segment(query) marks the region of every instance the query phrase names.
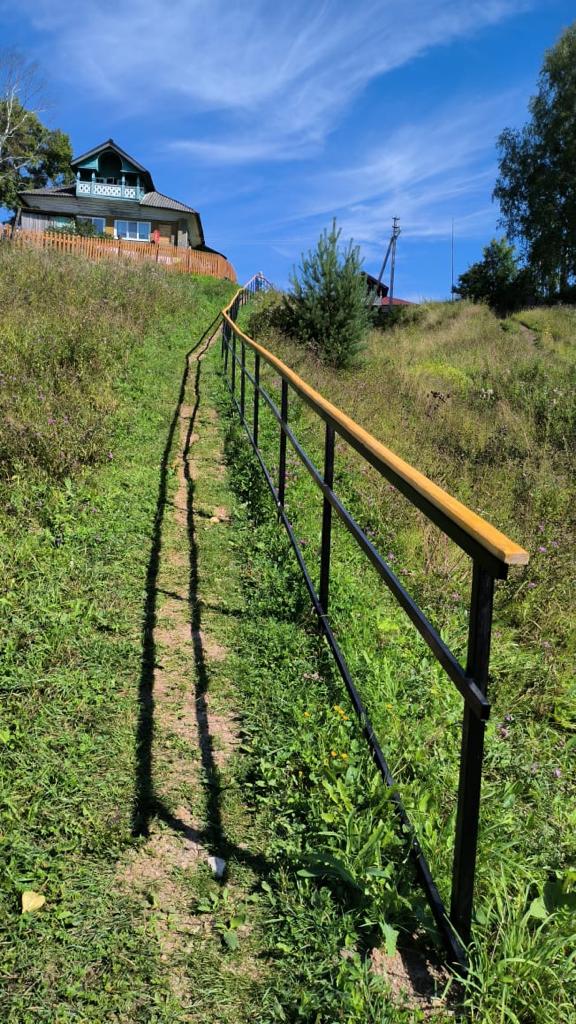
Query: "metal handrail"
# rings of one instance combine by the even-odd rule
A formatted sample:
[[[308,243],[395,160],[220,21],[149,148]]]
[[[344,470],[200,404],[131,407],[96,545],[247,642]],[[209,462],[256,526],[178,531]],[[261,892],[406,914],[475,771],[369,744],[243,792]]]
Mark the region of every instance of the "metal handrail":
[[[478,832],[485,723],[491,710],[487,695],[493,605],[494,581],[506,577],[510,565],[527,565],[528,553],[399,457],[333,405],[276,356],[243,332],[235,322],[240,308],[256,292],[271,287],[262,274],[257,274],[237,293],[222,313],[222,352],[225,373],[232,398],[257,457],[296,556],[318,620],[351,699],[375,763],[386,785],[392,789],[391,798],[408,841],[416,869],[452,963],[462,971],[467,971],[467,947],[470,942]],[[329,606],[331,543],[331,517],[334,509],[464,698],[458,797],[450,912],[446,910],[367,713],[330,623]],[[464,668],[333,490],[336,433],[346,440],[353,448],[473,558],[473,566],[466,668]],[[323,495],[322,532],[319,589],[315,588],[298,541],[285,510],[287,440],[292,446]],[[293,389],[325,423],[324,472],[318,471],[288,424],[289,388]],[[263,399],[280,426],[278,480],[275,486],[259,446],[259,399]],[[281,409],[260,383],[260,370],[262,358],[281,378]],[[246,381],[253,386],[252,424],[246,418]],[[254,373],[246,365],[247,349],[254,353]],[[235,387],[238,373],[240,377],[238,399]]]
[[[331,422],[335,429],[372,465],[395,484],[410,500],[436,521],[436,514],[445,521],[437,523],[445,530],[447,520],[453,524],[453,540],[470,553],[476,555],[479,547],[484,550],[493,565],[493,558],[504,566],[528,564],[529,553],[489,523],[389,449],[367,431],[321,395],[281,360],[238,328],[229,313],[244,289],[240,288],[230,303],[222,312],[223,318],[246,345],[261,356],[326,422]],[[462,533],[469,539],[466,544],[462,543]],[[431,507],[427,510],[422,506],[424,502]],[[435,516],[431,510],[437,509]]]

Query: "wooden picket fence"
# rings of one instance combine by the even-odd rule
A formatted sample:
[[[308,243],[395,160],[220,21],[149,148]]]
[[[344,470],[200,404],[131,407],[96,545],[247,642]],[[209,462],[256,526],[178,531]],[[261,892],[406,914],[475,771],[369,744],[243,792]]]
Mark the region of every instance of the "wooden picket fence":
[[[163,268],[172,272],[206,275],[236,281],[236,273],[231,263],[222,255],[186,248],[179,248],[168,245],[129,241],[122,239],[84,237],[56,232],[42,232],[17,230],[13,234],[11,226],[0,227],[0,240],[7,241],[18,246],[31,246],[45,250],[56,251],[73,255],[81,255],[94,262],[101,262],[105,260],[117,260],[135,263],[154,263]]]

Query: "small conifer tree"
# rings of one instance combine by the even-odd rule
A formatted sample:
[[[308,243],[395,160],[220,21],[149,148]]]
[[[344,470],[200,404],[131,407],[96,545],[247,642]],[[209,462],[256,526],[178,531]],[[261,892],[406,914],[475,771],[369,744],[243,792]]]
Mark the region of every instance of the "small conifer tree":
[[[331,365],[342,368],[350,365],[361,348],[372,320],[365,281],[360,272],[362,264],[359,247],[350,242],[345,246],[340,245],[341,229],[337,229],[335,219],[330,230],[323,230],[315,249],[302,256],[300,267],[292,273],[290,280],[292,291],[285,300],[285,326],[296,339],[312,348]]]

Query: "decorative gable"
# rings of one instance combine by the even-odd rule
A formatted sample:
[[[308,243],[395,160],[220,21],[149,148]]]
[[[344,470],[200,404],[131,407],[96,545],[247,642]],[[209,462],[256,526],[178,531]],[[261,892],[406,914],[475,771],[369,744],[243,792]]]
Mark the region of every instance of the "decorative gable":
[[[137,161],[119,147],[113,140],[108,141],[73,159],[71,165],[76,174],[76,195],[102,196],[140,201],[145,194],[154,190],[154,184],[150,172]]]

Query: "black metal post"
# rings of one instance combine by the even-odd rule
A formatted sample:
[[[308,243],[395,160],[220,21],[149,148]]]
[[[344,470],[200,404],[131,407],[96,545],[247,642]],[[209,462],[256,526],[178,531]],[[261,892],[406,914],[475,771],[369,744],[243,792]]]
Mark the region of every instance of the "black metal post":
[[[285,497],[286,467],[286,435],[282,427],[283,424],[287,424],[288,416],[288,383],[283,379],[281,389],[281,416],[280,439],[279,468],[279,472],[278,495],[279,503],[283,508]]]
[[[330,501],[324,495],[323,504],[320,580],[319,597],[324,614],[328,612],[331,539],[332,509]],[[335,438],[334,429],[331,424],[326,423],[325,434],[324,481],[326,486],[332,489],[333,485]]]
[[[233,395],[235,392],[236,366],[236,336],[233,330],[232,333],[232,340],[231,363],[231,389]]]
[[[241,339],[241,370],[240,393],[240,407],[242,420],[245,418],[245,371],[246,367],[245,344],[243,339]]]
[[[254,377],[255,381],[254,392],[253,421],[253,441],[256,448],[258,447],[259,415],[259,397],[260,375],[260,355],[256,351],[255,355],[254,370]]]
[[[478,835],[485,722],[478,717],[467,704],[464,711],[461,748],[460,771],[451,899],[451,922],[465,946],[470,943],[474,884]],[[467,675],[472,678],[485,696],[487,690],[492,618],[494,585],[494,576],[474,562],[469,624]]]
[[[228,325],[226,321],[224,321],[223,326],[223,336],[224,358],[224,369],[226,376],[228,369],[229,345],[229,336]]]

